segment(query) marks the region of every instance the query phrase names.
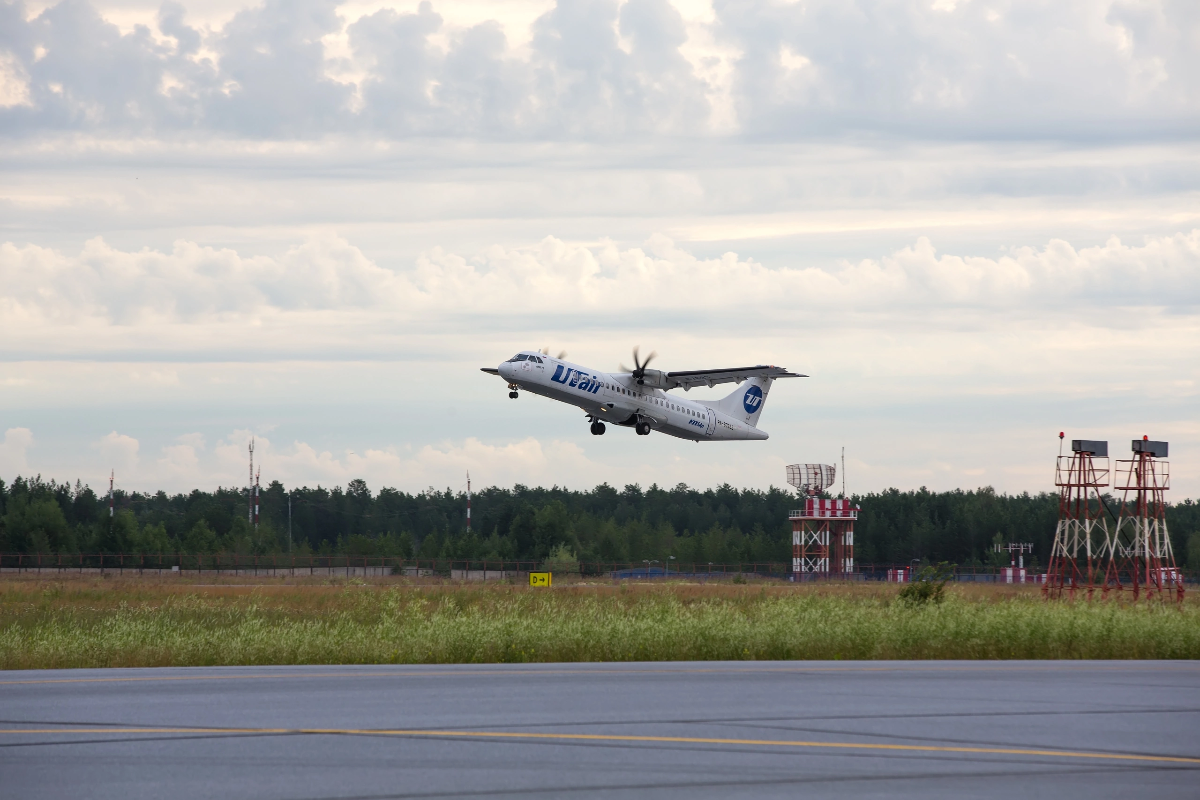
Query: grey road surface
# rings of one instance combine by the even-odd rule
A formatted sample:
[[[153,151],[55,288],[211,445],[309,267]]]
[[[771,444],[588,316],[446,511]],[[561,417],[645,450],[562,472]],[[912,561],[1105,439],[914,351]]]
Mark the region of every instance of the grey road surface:
[[[312,798],[563,797],[732,798],[736,797],[943,798],[1200,798],[1200,662],[711,662],[703,663],[291,667],[0,672],[0,798]]]

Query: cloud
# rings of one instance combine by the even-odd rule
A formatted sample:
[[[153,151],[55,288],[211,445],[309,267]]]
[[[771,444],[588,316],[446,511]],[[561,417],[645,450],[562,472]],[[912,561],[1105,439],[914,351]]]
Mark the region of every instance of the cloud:
[[[250,313],[263,308],[294,309],[362,308],[395,299],[400,288],[392,274],[368,261],[359,250],[337,237],[316,238],[291,249],[278,258],[244,257],[232,250],[212,248],[178,240],[170,253],[152,251],[126,252],[116,250],[99,238],[88,241],[78,257],[66,257],[54,251],[32,245],[20,248],[6,242],[0,248],[0,307],[14,319],[37,316],[69,323],[84,317],[99,317],[121,325],[162,319],[180,321],[209,319],[226,313]]]
[[[1200,58],[1188,41],[1200,27],[1200,14],[1189,0],[1168,0],[1148,6],[1109,0],[1067,0],[1054,4],[881,2],[866,7],[829,0],[789,4],[758,2],[723,5],[719,21],[720,31],[744,52],[735,72],[738,111],[744,129],[789,139],[808,134],[862,129],[931,137],[1035,137],[1094,138],[1102,120],[1116,124],[1100,137],[1156,130],[1182,136],[1195,123],[1200,99]],[[792,68],[799,58],[805,68]]]
[[[92,444],[100,453],[102,458],[112,469],[125,475],[135,474],[139,463],[139,440],[113,431]]]
[[[1003,315],[1057,309],[1064,313],[1133,307],[1193,315],[1200,304],[1200,233],[1200,229],[1128,245],[1113,237],[1100,246],[1079,248],[1055,239],[1042,248],[1020,247],[998,257],[940,254],[926,236],[886,257],[807,268],[771,268],[729,252],[717,258],[700,258],[659,234],[640,247],[622,249],[611,243],[592,246],[551,238],[524,248],[491,247],[471,258],[436,248],[421,255],[409,270],[394,272],[372,262],[356,247],[338,236],[317,236],[275,257],[251,256],[181,240],[169,252],[117,250],[100,239],[90,240],[76,257],[36,246],[0,245],[0,308],[13,332],[29,324],[74,325],[87,318],[120,328],[175,323],[219,325],[236,319],[280,318],[308,312],[369,312],[337,322],[367,330],[374,323],[439,322],[456,326],[464,314],[550,320],[587,312],[592,319],[642,312],[711,313],[752,309],[765,316],[791,314],[797,303],[855,313],[899,317],[967,310]],[[138,376],[152,383],[176,383],[179,377],[168,370]]]
[[[528,41],[513,46],[495,8],[476,20],[447,23],[435,4],[422,2],[415,13],[386,8],[359,15],[335,0],[271,0],[240,12],[216,30],[190,25],[184,6],[167,2],[156,17],[123,32],[83,0],[65,0],[26,20],[23,4],[0,5],[0,128],[9,135],[56,130],[189,136],[200,130],[250,138],[317,138],[338,132],[399,139],[413,136],[590,140],[647,136],[692,137],[724,132],[789,140],[859,131],[926,138],[1154,138],[1190,135],[1200,115],[1200,13],[1192,0],[1137,4],[1123,0],[1070,0],[1042,5],[890,1],[863,5],[827,0],[783,4],[768,0],[713,4],[710,14],[664,0],[560,0],[531,24]],[[331,36],[348,42],[348,52],[335,55],[326,48]]]
[[[586,456],[579,444],[557,440],[543,442],[531,437],[500,443],[487,443],[473,437],[414,446],[367,448],[361,452],[320,450],[301,440],[279,448],[269,438],[244,430],[234,430],[223,437],[210,453],[193,444],[166,444],[149,469],[143,469],[137,459],[138,441],[113,432],[96,444],[115,467],[121,485],[184,490],[202,486],[244,486],[247,479],[248,443],[254,438],[256,470],[262,473],[264,484],[277,479],[289,486],[306,485],[343,486],[352,479],[363,478],[376,490],[383,486],[399,486],[414,490],[433,486],[458,488],[468,471],[493,485],[552,485],[582,478],[601,480],[602,468]],[[28,470],[23,451],[32,443],[32,434],[26,429],[9,430],[5,444],[0,446],[0,474],[11,475]]]
[[[516,483],[543,485],[561,484],[567,475],[575,479],[584,474],[596,474],[601,470],[586,457],[579,444],[555,440],[543,442],[531,437],[502,444],[486,443],[472,437],[458,442],[443,442],[425,445],[414,450],[393,448],[366,450],[362,453],[346,452],[339,457],[327,451],[319,452],[304,442],[295,442],[287,454],[281,453],[272,463],[275,470],[298,481],[314,480],[341,486],[353,478],[365,478],[372,486],[460,486],[469,471],[497,485],[512,485]]]
[[[197,477],[199,462],[195,447],[185,444],[164,446],[162,450],[163,456],[156,461],[159,481],[171,483],[176,479]]]
[[[30,470],[27,458],[27,451],[33,446],[34,442],[32,431],[27,428],[11,428],[5,431],[4,439],[0,444],[0,476],[6,476],[10,478],[19,475],[28,475]]]

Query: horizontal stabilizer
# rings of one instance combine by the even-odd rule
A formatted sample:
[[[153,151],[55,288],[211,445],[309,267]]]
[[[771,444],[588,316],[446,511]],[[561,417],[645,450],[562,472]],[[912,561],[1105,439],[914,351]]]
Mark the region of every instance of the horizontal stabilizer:
[[[667,372],[663,378],[663,388],[669,389],[681,387],[686,390],[698,386],[713,386],[725,383],[740,383],[752,378],[769,379],[809,376],[789,372],[787,369],[775,366],[759,365],[758,366],[702,370]]]

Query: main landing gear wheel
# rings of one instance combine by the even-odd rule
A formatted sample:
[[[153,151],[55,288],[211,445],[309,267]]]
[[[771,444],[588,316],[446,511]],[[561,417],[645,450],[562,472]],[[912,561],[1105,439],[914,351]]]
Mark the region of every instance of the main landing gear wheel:
[[[591,423],[590,432],[594,435],[602,435],[605,433],[606,427],[603,422],[595,421]]]
[[[643,422],[638,422],[635,428],[637,435],[641,435],[644,436],[650,434],[650,424]]]
[[[518,397],[518,392],[516,391],[510,391],[508,396],[512,399],[517,399]]]

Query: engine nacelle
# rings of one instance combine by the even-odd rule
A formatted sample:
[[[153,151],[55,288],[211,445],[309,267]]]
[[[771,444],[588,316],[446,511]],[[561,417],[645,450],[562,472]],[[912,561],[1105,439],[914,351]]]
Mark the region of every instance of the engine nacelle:
[[[660,370],[650,369],[644,369],[643,385],[649,387],[659,389],[668,389],[666,374]]]

